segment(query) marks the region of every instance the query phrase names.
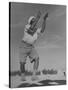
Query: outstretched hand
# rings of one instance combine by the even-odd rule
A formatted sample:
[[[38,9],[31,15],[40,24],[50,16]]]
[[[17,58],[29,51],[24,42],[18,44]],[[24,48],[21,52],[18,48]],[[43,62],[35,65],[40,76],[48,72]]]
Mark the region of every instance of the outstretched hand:
[[[48,16],[48,14],[47,12],[44,16],[44,19],[45,21]]]
[[[38,11],[37,16],[39,19],[41,17],[41,13],[42,12]]]

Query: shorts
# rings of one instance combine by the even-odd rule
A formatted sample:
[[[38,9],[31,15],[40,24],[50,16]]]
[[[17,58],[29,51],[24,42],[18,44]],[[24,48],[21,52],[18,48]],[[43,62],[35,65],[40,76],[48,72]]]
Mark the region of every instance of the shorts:
[[[20,62],[22,62],[26,63],[27,57],[28,55],[31,63],[33,59],[35,59],[39,58],[39,57],[36,50],[35,49],[33,45],[29,44],[24,41],[22,41],[20,46],[19,49],[20,51],[19,52]]]

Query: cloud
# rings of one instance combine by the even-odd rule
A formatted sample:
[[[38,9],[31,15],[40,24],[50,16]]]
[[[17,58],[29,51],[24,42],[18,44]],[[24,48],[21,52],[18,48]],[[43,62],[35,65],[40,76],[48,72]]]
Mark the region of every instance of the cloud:
[[[56,44],[43,42],[43,43],[35,47],[38,48],[47,48],[45,49],[54,48],[60,48],[60,46]]]
[[[56,19],[58,17],[66,14],[66,7],[65,6],[55,9],[55,11],[51,13],[50,14],[47,20]]]
[[[53,34],[49,34],[45,39],[40,41],[39,39],[39,42],[38,42],[36,47],[39,48],[63,48],[65,41],[64,43],[64,38],[58,35]]]
[[[21,22],[20,22],[16,24],[11,24],[11,28],[23,27],[23,23]]]

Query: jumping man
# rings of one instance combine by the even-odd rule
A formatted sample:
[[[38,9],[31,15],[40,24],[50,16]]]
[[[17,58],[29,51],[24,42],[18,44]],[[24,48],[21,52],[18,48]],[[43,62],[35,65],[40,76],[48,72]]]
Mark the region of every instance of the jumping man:
[[[42,27],[41,28],[37,28],[37,24],[41,16],[41,12],[39,11],[36,17],[32,16],[29,18],[28,23],[26,26],[25,24],[24,35],[21,42],[20,51],[20,65],[21,77],[24,82],[25,78],[25,66],[27,58],[28,55],[29,58],[31,63],[34,63],[33,68],[33,76],[35,76],[38,69],[39,63],[39,57],[37,51],[35,49],[34,44],[38,38],[39,34],[43,33],[45,29],[46,24],[46,20],[48,16],[48,13],[45,14],[43,18]]]

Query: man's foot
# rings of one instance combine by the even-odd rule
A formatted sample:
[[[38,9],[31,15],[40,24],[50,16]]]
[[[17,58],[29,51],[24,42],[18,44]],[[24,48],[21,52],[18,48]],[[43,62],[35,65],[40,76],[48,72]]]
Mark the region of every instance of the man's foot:
[[[35,81],[39,79],[37,75],[33,75],[31,79],[33,81]]]
[[[26,81],[26,76],[23,74],[21,74],[21,81]]]

